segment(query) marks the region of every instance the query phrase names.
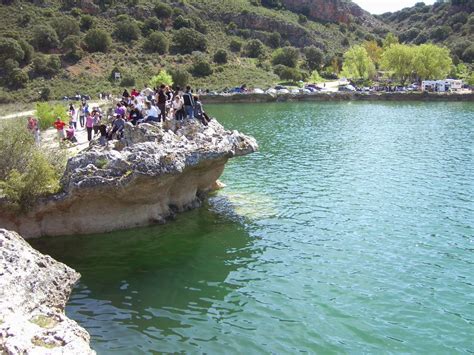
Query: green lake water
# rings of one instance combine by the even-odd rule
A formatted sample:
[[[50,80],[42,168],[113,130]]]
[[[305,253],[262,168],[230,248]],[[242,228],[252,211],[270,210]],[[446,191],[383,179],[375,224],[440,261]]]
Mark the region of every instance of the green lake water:
[[[92,347],[100,354],[140,354],[164,352],[249,354],[262,353],[474,353],[474,103],[387,103],[343,102],[338,103],[292,103],[221,105],[206,108],[229,129],[236,129],[256,137],[260,145],[259,153],[230,161],[222,178],[227,187],[210,198],[202,208],[182,214],[166,225],[85,237],[47,238],[32,242],[34,246],[78,270],[83,275],[67,306],[67,314],[87,329],[92,337]]]

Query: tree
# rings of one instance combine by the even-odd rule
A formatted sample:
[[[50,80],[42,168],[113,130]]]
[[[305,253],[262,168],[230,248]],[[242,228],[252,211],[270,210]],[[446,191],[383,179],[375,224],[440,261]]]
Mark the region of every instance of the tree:
[[[274,32],[269,36],[268,40],[268,44],[273,48],[277,48],[280,46],[281,40],[281,36],[279,32]]]
[[[375,72],[375,67],[366,50],[363,46],[358,45],[350,48],[344,55],[343,69],[342,71],[344,76],[355,79],[368,79],[374,76]]]
[[[19,62],[23,60],[25,53],[22,48],[20,44],[15,40],[10,38],[5,38],[1,37],[0,40],[0,65],[3,66],[6,60],[11,59],[16,60],[14,61]]]
[[[452,60],[448,49],[431,44],[425,44],[415,48],[415,52],[413,60],[413,68],[420,80],[427,79],[441,79],[446,78],[447,74],[450,72],[452,64]]]
[[[150,17],[146,19],[142,27],[142,32],[144,36],[148,36],[151,32],[160,30],[161,26],[161,21],[156,17]]]
[[[401,81],[402,85],[406,82],[408,78],[412,77],[414,69],[414,60],[415,52],[414,47],[408,45],[396,44],[386,49],[382,56],[381,67],[386,70],[392,72],[393,76]]]
[[[323,79],[317,70],[314,70],[311,74],[308,80],[309,82],[314,83],[318,83],[324,80]]]
[[[395,44],[399,44],[399,39],[393,33],[389,32],[383,41],[383,48],[384,50]]]
[[[63,16],[61,17],[57,17],[52,20],[51,24],[58,36],[60,41],[64,40],[67,37],[71,35],[80,35],[80,28],[78,23],[73,17],[67,16]]]
[[[173,11],[172,7],[166,4],[162,3],[159,3],[155,5],[154,11],[158,18],[169,18],[173,15]]]
[[[8,86],[13,89],[17,89],[25,87],[25,86],[28,81],[28,74],[19,68],[14,68],[10,70],[6,79],[7,83]]]
[[[383,50],[378,44],[375,40],[373,41],[367,41],[363,43],[363,47],[365,48],[369,56],[372,61],[376,66],[376,68],[379,64],[383,53]]]
[[[33,45],[35,45],[38,50],[44,51],[48,51],[52,49],[57,48],[59,44],[58,36],[55,30],[49,25],[45,24],[34,26],[33,31]]]
[[[173,84],[173,79],[171,75],[165,70],[161,70],[158,74],[158,75],[153,76],[150,81],[150,85],[157,88],[162,84],[170,86],[174,85]]]
[[[234,39],[232,40],[231,41],[229,47],[232,52],[240,52],[242,47],[242,42],[238,40]]]
[[[470,46],[465,49],[462,55],[462,60],[465,62],[469,63],[473,63],[474,61],[474,44],[471,44]]]
[[[430,33],[430,38],[436,41],[441,41],[447,38],[452,32],[452,30],[450,26],[445,26],[439,26],[434,28]]]
[[[23,60],[22,58],[21,63],[25,64],[29,64],[33,58],[34,52],[33,45],[32,47],[29,43],[22,39],[18,40],[18,43],[22,49],[24,53]],[[1,49],[0,51],[1,53]]]
[[[94,17],[88,14],[84,14],[86,15],[82,15],[80,19],[80,26],[81,30],[86,31],[90,29],[94,26],[95,22],[95,21]]]
[[[143,46],[144,50],[150,53],[155,53],[164,54],[168,52],[169,46],[169,42],[165,35],[163,33],[157,32],[151,32],[147,38],[146,39]]]
[[[257,58],[262,55],[264,54],[264,47],[263,43],[259,40],[258,39],[254,39],[254,40],[249,41],[245,47],[245,52],[248,57],[253,58]]]
[[[228,59],[228,53],[227,51],[223,49],[220,49],[216,51],[213,58],[214,62],[218,64],[223,64],[227,63]]]
[[[194,76],[199,77],[205,77],[211,75],[213,71],[208,61],[206,61],[204,57],[199,57],[194,63],[191,67],[191,71]]]
[[[306,58],[306,63],[307,67],[311,70],[315,70],[319,68],[320,68],[321,64],[322,64],[324,55],[321,49],[318,48],[314,46],[310,46],[304,49],[304,53]]]
[[[114,32],[114,36],[118,39],[122,41],[127,42],[133,41],[138,39],[140,35],[140,30],[136,21],[129,19],[128,19],[118,23],[115,31]]]
[[[174,21],[173,26],[174,29],[189,28],[194,28],[194,23],[192,20],[181,15],[178,15]]]
[[[275,65],[281,64],[286,66],[289,67],[295,68],[297,65],[299,58],[299,50],[294,47],[284,47],[278,49],[273,52],[272,57],[272,64]]]
[[[297,69],[296,69],[279,64],[275,66],[274,71],[282,80],[287,80],[293,82],[297,82],[303,79],[302,73]]]
[[[83,51],[81,47],[81,39],[79,36],[75,35],[70,35],[72,36],[69,36],[63,41],[62,46],[62,50],[64,51],[67,58],[74,61],[80,59],[83,55]]]
[[[89,52],[107,52],[112,42],[111,37],[109,33],[101,29],[92,29],[87,32],[84,40],[86,45]]]
[[[175,68],[177,69],[173,69],[170,73],[175,86],[180,86],[178,87],[183,88],[187,86],[190,81],[190,75],[188,71],[184,69],[180,68]]]
[[[194,51],[201,51],[205,52],[207,48],[207,41],[204,35],[193,29],[187,28],[181,28],[174,33],[172,38],[173,48],[177,53],[184,54],[188,54]]]
[[[38,53],[33,60],[33,73],[38,76],[51,77],[58,73],[61,68],[61,61],[57,55],[47,55]]]

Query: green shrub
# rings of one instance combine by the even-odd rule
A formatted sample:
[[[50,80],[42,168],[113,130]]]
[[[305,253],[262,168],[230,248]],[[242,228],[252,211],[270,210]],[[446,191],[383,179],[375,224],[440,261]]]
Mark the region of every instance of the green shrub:
[[[114,36],[118,39],[125,42],[133,41],[138,39],[140,35],[140,30],[138,24],[133,20],[126,20],[118,23],[115,31],[114,32]]]
[[[36,116],[38,119],[40,127],[43,130],[47,129],[53,126],[54,121],[59,117],[64,121],[67,122],[69,118],[68,119],[68,114],[66,108],[62,105],[52,105],[48,103],[36,103]]]
[[[109,33],[101,29],[90,29],[87,33],[84,39],[86,45],[89,52],[107,52],[112,42],[111,37]]]
[[[12,59],[18,62],[22,61],[25,55],[25,53],[21,46],[19,42],[13,39],[9,38],[0,38],[0,65],[4,65],[5,61],[9,59]]]
[[[161,28],[161,21],[156,17],[148,17],[143,24],[142,28],[142,32],[144,36],[148,36],[151,32],[160,30]]]
[[[8,86],[13,89],[17,89],[25,87],[29,79],[28,74],[22,70],[18,68],[13,68],[8,74],[7,78],[6,78]]]
[[[59,44],[58,36],[56,32],[50,25],[45,24],[41,24],[34,27],[32,31],[33,33],[33,44],[38,50],[43,51],[48,51],[52,49],[57,48]]]
[[[204,35],[193,29],[187,28],[183,28],[176,31],[173,35],[172,42],[174,51],[181,54],[188,54],[194,51],[200,51],[205,52],[207,48],[207,41]]]
[[[84,14],[86,15],[82,15],[80,19],[80,27],[82,31],[86,31],[90,29],[94,26],[95,22],[95,21],[94,17],[88,14]]]
[[[0,187],[8,200],[18,207],[21,212],[26,212],[38,198],[58,192],[60,188],[59,175],[52,164],[47,159],[45,154],[32,149],[30,158],[26,167],[20,170],[14,169],[10,171],[7,177],[4,181],[0,181]]]
[[[67,37],[71,35],[79,35],[80,31],[79,23],[72,17],[66,16],[56,17],[51,21],[51,25],[56,32],[58,36],[60,41],[64,40]]]
[[[129,74],[125,74],[127,75],[124,75],[120,83],[120,86],[125,87],[131,87],[135,86],[136,82],[135,77]]]
[[[166,4],[162,3],[155,4],[154,11],[158,18],[170,18],[173,14],[173,8],[170,6]]]
[[[273,48],[277,48],[280,46],[281,42],[281,37],[280,33],[276,32],[274,32],[269,36],[268,40],[268,44]]]
[[[245,53],[248,57],[253,58],[257,58],[262,55],[264,54],[265,50],[263,43],[259,40],[258,39],[254,39],[254,40],[249,41],[245,47]]]
[[[195,28],[194,23],[192,20],[181,15],[180,15],[174,20],[173,27],[174,29],[189,28]]]
[[[47,55],[38,53],[33,60],[33,74],[36,76],[40,76],[51,77],[58,73],[61,67],[61,62],[58,56],[54,55]]]
[[[473,63],[474,61],[474,44],[471,44],[470,46],[466,48],[462,55],[462,60],[467,63]]]
[[[9,172],[14,169],[20,170],[27,165],[30,158],[31,151],[34,147],[34,137],[26,128],[26,120],[19,120],[17,121],[3,121],[0,127],[0,180],[5,180],[8,176]]]
[[[191,67],[191,71],[194,76],[199,77],[205,77],[211,75],[213,71],[212,70],[211,65],[204,58],[200,58],[195,61],[195,62]]]
[[[143,47],[144,50],[150,53],[154,53],[165,54],[168,52],[169,45],[169,41],[168,40],[164,34],[159,32],[151,32],[144,42]]]
[[[318,48],[314,46],[310,46],[304,49],[304,53],[306,58],[306,63],[307,67],[311,70],[314,70],[319,68],[323,62],[324,56],[324,54],[321,49]]]
[[[24,53],[24,54],[23,58],[21,62],[26,65],[30,63],[33,57],[34,53],[33,45],[32,47],[29,43],[22,39],[21,39],[19,40],[18,41],[19,46],[20,45]]]
[[[180,68],[177,68],[170,71],[171,76],[175,86],[179,86],[180,88],[184,88],[185,86],[189,84],[191,77],[188,71],[184,69]]]
[[[299,57],[299,51],[297,48],[293,47],[284,47],[278,49],[273,52],[272,57],[272,65],[276,65],[280,64],[285,66],[294,68],[297,65]]]
[[[161,70],[158,75],[153,76],[150,81],[150,85],[157,88],[162,84],[170,86],[174,85],[173,84],[173,79],[171,75],[165,70]]]
[[[218,64],[223,64],[227,63],[228,59],[228,53],[227,51],[223,49],[220,49],[216,51],[213,58],[214,62]]]
[[[232,52],[240,52],[242,47],[242,42],[238,40],[234,39],[232,40],[231,41],[229,47]]]
[[[68,36],[63,42],[62,45],[62,49],[65,53],[67,59],[74,61],[76,61],[83,57],[83,51],[81,47],[81,42],[82,42],[80,37],[75,35],[70,35],[72,36]]]
[[[274,67],[274,71],[282,80],[286,80],[290,81],[295,82],[302,80],[303,76],[301,72],[297,69],[296,68],[288,67],[280,64]]]

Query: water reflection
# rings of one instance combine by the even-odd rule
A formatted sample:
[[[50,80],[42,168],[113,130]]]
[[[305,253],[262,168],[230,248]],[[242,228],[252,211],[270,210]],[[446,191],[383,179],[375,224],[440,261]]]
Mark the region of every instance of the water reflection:
[[[100,353],[114,351],[134,353],[156,349],[165,350],[166,344],[175,344],[167,351],[177,351],[176,343],[184,350],[215,338],[214,329],[242,310],[242,300],[231,293],[245,284],[247,280],[229,277],[232,272],[255,261],[259,252],[252,247],[252,241],[245,229],[242,216],[232,211],[232,205],[219,198],[213,204],[213,208],[207,207],[180,215],[177,220],[167,225],[108,234],[74,237],[49,238],[31,241],[34,247],[73,267],[83,275],[67,307],[67,314],[91,332],[93,347]]]

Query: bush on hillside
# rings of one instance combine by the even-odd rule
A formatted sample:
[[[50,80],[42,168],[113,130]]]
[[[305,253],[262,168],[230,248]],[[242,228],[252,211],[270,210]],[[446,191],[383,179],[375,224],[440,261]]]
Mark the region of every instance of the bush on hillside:
[[[304,49],[304,53],[306,58],[306,65],[310,70],[314,70],[319,68],[323,62],[324,54],[321,49],[318,48],[314,46],[310,46]]]
[[[50,128],[58,117],[62,119],[62,120],[66,122],[69,120],[66,108],[62,105],[52,105],[48,103],[37,103],[36,110],[35,114],[38,119],[40,127],[43,130]]]
[[[32,31],[33,33],[33,44],[38,50],[43,51],[48,51],[52,49],[57,48],[59,44],[59,39],[57,34],[55,30],[49,25],[45,24],[41,24],[34,27]]]
[[[19,68],[15,68],[11,70],[10,70],[8,74],[7,73],[6,82],[8,87],[12,89],[17,89],[24,88],[26,85],[29,79],[28,74],[24,71]]]
[[[298,69],[279,64],[274,67],[274,72],[283,80],[285,80],[293,82],[297,82],[303,79],[303,75],[302,74]]]
[[[234,39],[232,40],[231,41],[229,47],[232,52],[236,52],[236,53],[241,51],[242,47],[242,42],[238,40]]]
[[[154,11],[157,17],[160,18],[170,18],[173,14],[173,8],[167,4],[161,3],[157,3],[154,8]]]
[[[168,52],[169,45],[169,41],[168,40],[164,34],[159,32],[151,32],[144,42],[143,47],[144,50],[150,53],[154,53],[165,54]]]
[[[448,26],[439,26],[435,28],[430,32],[430,38],[437,41],[441,41],[447,38],[452,33],[452,29]]]
[[[109,33],[101,29],[90,29],[87,33],[84,39],[86,45],[89,52],[107,52],[112,42],[111,37]]]
[[[205,52],[207,49],[207,41],[204,35],[193,29],[186,28],[182,28],[174,32],[172,42],[174,51],[181,54],[188,54],[194,51],[200,51]]]
[[[158,31],[161,29],[161,21],[156,17],[148,17],[144,22],[142,26],[142,33],[144,36],[148,36],[151,32]]]
[[[150,85],[151,85],[156,88],[159,88],[162,84],[165,85],[172,86],[173,84],[173,79],[171,75],[165,70],[161,70],[158,74],[158,75],[153,76],[150,80]]]
[[[189,28],[195,28],[194,23],[192,20],[181,15],[180,15],[174,20],[173,27],[174,29]]]
[[[269,46],[273,48],[277,48],[280,47],[281,41],[281,36],[279,32],[274,32],[269,36],[268,41]]]
[[[213,58],[214,62],[218,64],[226,64],[228,60],[228,53],[227,51],[223,49],[220,49],[216,51]]]
[[[124,20],[119,22],[116,26],[116,28],[114,32],[114,36],[118,39],[122,41],[127,42],[133,41],[138,39],[140,35],[140,30],[138,24],[133,20],[127,19],[129,20]]]
[[[265,53],[265,48],[263,44],[260,40],[256,39],[252,40],[251,40],[246,44],[245,49],[245,55],[251,58],[257,58]]]
[[[61,68],[61,62],[58,56],[54,55],[47,55],[38,53],[33,60],[32,74],[35,76],[51,77],[58,73]]]
[[[34,53],[34,48],[29,43],[22,39],[18,40],[18,43],[21,47],[24,53],[23,60],[22,58],[21,63],[25,64],[25,65],[30,63],[33,57]]]
[[[177,68],[170,71],[171,76],[175,86],[178,87],[183,88],[187,85],[189,84],[191,77],[188,71],[184,69],[181,68]]]
[[[282,65],[293,68],[296,67],[299,59],[299,51],[297,48],[293,47],[284,47],[278,49],[273,52],[272,57],[272,64],[275,65],[281,64]]]
[[[63,41],[62,46],[62,50],[64,51],[66,58],[72,61],[76,61],[82,58],[83,54],[83,49],[82,51],[81,44],[82,42],[80,37],[75,35],[70,35],[72,36],[69,36]]]
[[[191,67],[191,73],[196,77],[205,77],[211,75],[213,71],[208,61],[207,61],[202,57],[197,59]]]
[[[84,14],[86,15],[82,15],[80,19],[80,27],[82,31],[87,31],[91,29],[95,25],[95,21],[94,17],[88,14]]]
[[[0,65],[4,65],[5,61],[9,59],[16,60],[14,61],[18,62],[22,61],[25,55],[25,53],[22,48],[20,44],[15,40],[11,38],[0,38]]]
[[[471,44],[470,46],[466,48],[462,55],[462,60],[467,63],[473,63],[474,61],[474,44]]]
[[[56,17],[51,21],[51,25],[54,29],[57,34],[60,41],[64,40],[67,37],[71,35],[80,35],[80,29],[79,24],[73,17],[65,16],[60,17]]]

